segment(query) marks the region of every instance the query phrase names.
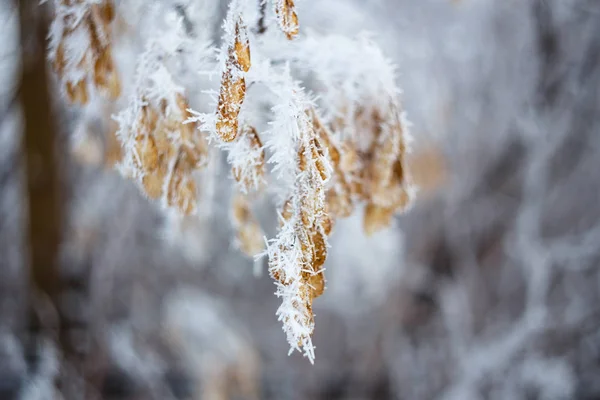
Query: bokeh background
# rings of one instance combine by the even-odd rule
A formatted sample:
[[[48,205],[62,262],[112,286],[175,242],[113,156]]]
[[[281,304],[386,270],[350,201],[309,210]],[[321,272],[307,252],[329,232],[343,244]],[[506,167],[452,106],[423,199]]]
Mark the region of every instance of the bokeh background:
[[[316,361],[313,365],[296,353],[291,355],[275,313],[279,303],[265,262],[254,263],[233,247],[229,215],[231,179],[223,156],[210,165],[212,178],[205,177],[200,215],[180,220],[147,201],[133,184],[103,164],[109,147],[104,134],[110,127],[110,117],[121,105],[96,101],[84,108],[69,107],[53,92],[59,122],[64,220],[60,258],[62,268],[89,276],[88,296],[67,298],[68,307],[88,320],[86,345],[91,349],[85,365],[94,375],[93,396],[110,399],[516,399],[599,399],[600,390],[600,3],[596,0],[298,0],[302,29],[353,36],[368,30],[398,68],[398,81],[414,137],[410,166],[421,187],[413,209],[395,219],[391,228],[368,237],[363,233],[361,212],[339,223],[330,241],[332,248],[326,264],[327,290],[314,304]],[[16,5],[0,3],[0,399],[59,399],[52,382],[61,366],[56,347],[47,339],[33,347],[24,338],[27,291],[27,207],[21,156],[22,113],[14,100],[20,71],[19,22]],[[117,1],[123,32],[135,28],[137,33],[117,43],[115,57],[123,74],[132,72],[143,37],[157,27],[145,15],[146,1]],[[163,1],[187,17],[200,34],[217,41],[226,2],[203,0]],[[273,206],[266,199],[259,209],[268,234],[275,232]],[[202,104],[203,94],[190,86],[192,104]]]

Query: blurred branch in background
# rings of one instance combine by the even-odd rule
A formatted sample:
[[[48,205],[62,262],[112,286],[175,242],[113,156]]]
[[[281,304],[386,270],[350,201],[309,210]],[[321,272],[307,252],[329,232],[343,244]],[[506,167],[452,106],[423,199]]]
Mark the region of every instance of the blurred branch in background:
[[[27,261],[29,265],[28,328],[25,345],[30,372],[36,373],[45,346],[57,347],[59,367],[58,388],[66,400],[90,398],[78,378],[84,374],[84,362],[87,343],[86,320],[68,310],[82,306],[81,293],[87,293],[86,278],[64,280],[61,274],[59,255],[66,213],[63,209],[65,198],[61,194],[60,158],[57,119],[51,103],[46,57],[46,41],[49,22],[44,8],[36,0],[22,0],[18,2],[21,44],[21,77],[18,91],[21,104],[24,130],[24,157],[26,161],[27,193],[29,256]]]

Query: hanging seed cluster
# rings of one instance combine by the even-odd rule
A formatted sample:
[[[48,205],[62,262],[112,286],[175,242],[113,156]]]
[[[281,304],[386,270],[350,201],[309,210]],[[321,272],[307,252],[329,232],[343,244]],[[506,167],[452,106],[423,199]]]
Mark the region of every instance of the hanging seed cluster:
[[[242,252],[251,257],[256,255],[264,250],[264,242],[263,238],[264,234],[258,222],[251,212],[250,201],[246,195],[238,192],[234,195],[234,199],[232,205],[232,221],[233,227],[236,233],[236,239],[237,245]]]
[[[58,76],[69,101],[78,104],[86,104],[90,97],[90,87],[94,87],[100,92],[112,99],[118,98],[121,91],[121,84],[113,60],[110,43],[111,35],[111,29],[110,25],[115,16],[113,0],[105,0],[89,3],[84,0],[56,0],[56,15],[51,28],[51,35],[49,57]]]
[[[389,225],[394,214],[405,209],[412,200],[413,190],[406,166],[407,128],[398,99],[382,85],[367,95],[355,97],[357,103],[345,110],[333,107],[339,118],[325,123],[288,71],[275,77],[270,88],[283,103],[272,107],[275,113],[280,112],[282,132],[270,132],[289,136],[269,139],[267,146],[275,154],[287,156],[272,159],[290,180],[280,212],[279,234],[265,245],[260,224],[251,212],[252,199],[265,187],[265,152],[258,132],[239,115],[246,96],[246,81],[251,65],[248,31],[242,19],[241,3],[233,0],[225,24],[224,48],[221,53],[223,65],[216,113],[192,115],[182,89],[172,82],[161,50],[156,58],[151,46],[139,64],[137,89],[130,106],[115,118],[120,125],[115,137],[121,145],[115,155],[122,173],[135,180],[149,198],[160,200],[165,208],[174,208],[185,216],[196,212],[197,191],[193,174],[207,165],[208,149],[204,134],[197,132],[200,128],[209,132],[226,152],[237,187],[232,202],[232,223],[239,249],[252,257],[262,252],[269,256],[269,272],[277,287],[276,295],[283,300],[277,313],[292,349],[302,350],[314,362],[314,349],[311,338],[314,328],[313,301],[325,291],[324,265],[327,257],[329,236],[337,219],[350,216],[360,203],[365,205],[364,227],[368,235]],[[115,97],[119,95],[120,85],[114,69],[109,43],[109,24],[114,17],[113,3],[107,0],[56,0],[58,13],[51,47],[54,65],[71,101],[83,104],[88,101],[90,85]],[[298,35],[298,18],[293,0],[272,0],[280,29],[290,41]],[[81,43],[84,37],[90,44],[75,52],[73,43]]]
[[[361,134],[345,138],[340,148],[339,158],[334,157],[334,166],[339,159],[334,184],[328,194],[328,201],[333,212],[340,217],[347,216],[359,202],[366,204],[364,214],[364,230],[369,235],[390,225],[394,215],[405,210],[410,204],[414,196],[414,189],[407,168],[407,130],[400,104],[396,99],[390,99],[384,107],[358,107],[353,115],[333,121],[332,128],[337,131],[343,131],[350,125],[354,131]],[[334,151],[329,152],[333,154],[338,154]]]
[[[183,95],[177,93],[175,105],[170,105],[165,98],[156,105],[147,101],[141,108],[134,126],[135,131],[124,134],[133,138],[131,149],[125,151],[123,164],[130,166],[129,175],[138,181],[145,194],[152,199],[161,199],[166,207],[178,209],[183,215],[189,215],[196,211],[197,198],[195,181],[192,176],[193,172],[202,168],[206,165],[207,155],[207,143],[202,135],[197,134],[195,125],[182,123],[189,117],[188,104]]]
[[[331,174],[327,137],[315,127],[308,110],[306,114],[298,116],[296,123],[300,132],[297,147],[294,190],[281,211],[281,225],[279,235],[269,244],[269,273],[277,282],[277,295],[284,299],[277,313],[284,326],[289,342],[295,348],[303,348],[311,360],[315,359],[311,340],[314,324],[312,301],[323,293],[325,286],[323,267],[327,253],[327,235],[331,232],[332,222],[326,210],[326,186]],[[248,126],[239,127],[239,112],[245,97],[245,73],[250,69],[250,52],[246,29],[240,17],[232,14],[227,18],[235,23],[227,50],[227,57],[222,76],[215,130],[228,152],[233,175],[238,183],[238,190],[233,199],[232,223],[237,235],[237,241],[241,251],[255,256],[265,245],[255,240],[262,231],[250,211],[249,193],[260,189],[256,182],[262,181],[265,160],[261,142],[256,130]],[[277,16],[283,30],[291,40],[299,31],[293,1],[275,2]]]
[[[314,351],[311,341],[311,336],[314,329],[314,316],[312,310],[312,301],[324,293],[325,281],[323,266],[327,256],[327,238],[332,228],[332,221],[327,211],[326,196],[326,186],[331,177],[332,167],[327,149],[322,142],[307,110],[306,114],[299,117],[298,126],[301,131],[297,152],[297,177],[294,191],[291,197],[283,205],[280,233],[275,242],[276,248],[269,253],[269,272],[278,284],[277,295],[283,298],[283,303],[278,312],[279,317],[283,322],[289,343],[295,348],[303,348],[309,359],[314,360]],[[299,269],[289,269],[288,265],[297,265]]]
[[[288,201],[287,206],[282,213],[284,220],[291,220],[292,212],[295,213],[296,231],[302,250],[302,261],[303,269],[302,276],[306,293],[304,297],[307,303],[307,310],[312,310],[312,300],[323,293],[325,284],[323,268],[327,255],[327,237],[330,233],[332,228],[332,221],[328,215],[326,202],[325,187],[330,178],[331,169],[327,154],[312,125],[304,136],[308,139],[300,145],[298,152],[298,173],[301,178],[295,198]],[[285,281],[285,277],[280,277],[280,282]]]
[[[269,257],[269,272],[277,285],[277,295],[283,299],[277,313],[292,349],[303,349],[310,360],[315,359],[311,338],[314,328],[313,301],[322,294],[325,288],[324,264],[327,256],[327,239],[337,218],[349,217],[359,204],[365,204],[364,227],[368,234],[389,225],[394,214],[406,208],[412,196],[410,180],[406,172],[406,154],[405,127],[399,102],[391,100],[384,106],[360,106],[352,117],[354,131],[360,134],[337,141],[332,133],[341,127],[335,125],[348,121],[335,121],[329,126],[323,122],[312,105],[295,118],[298,134],[294,188],[282,208],[279,234],[268,243],[266,252]],[[245,28],[237,16],[235,28],[222,78],[217,115],[216,132],[222,142],[228,144],[233,175],[238,183],[239,192],[234,196],[232,219],[240,249],[248,254],[255,255],[264,246],[254,239],[260,234],[260,227],[250,212],[249,190],[264,173],[264,156],[260,139],[256,131],[248,126],[238,130],[239,111],[245,96],[245,74],[250,68],[249,48]],[[280,28],[290,40],[298,34],[298,21],[293,0],[274,0],[275,12]]]
[[[366,171],[367,180],[364,185],[366,189],[365,198],[367,205],[365,211],[364,224],[366,232],[370,234],[389,225],[394,214],[405,209],[411,202],[413,195],[413,191],[406,164],[406,144],[404,132],[405,126],[402,120],[402,115],[397,104],[390,102],[389,106],[373,117],[382,120],[375,132],[373,143],[367,157],[368,163]]]
[[[357,190],[356,185],[353,185],[355,172],[353,168],[356,164],[352,159],[356,160],[356,156],[353,157],[350,147],[342,152],[339,146],[333,142],[333,135],[329,129],[321,120],[313,108],[310,113],[312,120],[313,126],[320,140],[327,149],[333,170],[333,183],[328,190],[326,199],[330,215],[335,218],[342,218],[350,216],[354,209],[355,197]]]

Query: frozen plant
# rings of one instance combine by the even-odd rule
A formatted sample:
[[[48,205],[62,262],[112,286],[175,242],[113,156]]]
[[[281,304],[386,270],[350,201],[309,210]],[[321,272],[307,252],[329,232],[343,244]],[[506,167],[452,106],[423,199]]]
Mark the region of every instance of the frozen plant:
[[[400,93],[395,84],[395,69],[369,37],[348,38],[300,31],[301,18],[293,0],[230,1],[222,28],[223,34],[218,47],[209,42],[210,35],[199,35],[183,8],[166,1],[151,4],[152,12],[139,14],[141,19],[166,15],[169,19],[152,32],[136,62],[135,77],[121,77],[122,82],[134,81],[122,109],[114,117],[118,124],[116,135],[121,145],[120,173],[136,182],[147,198],[159,199],[163,210],[176,211],[183,216],[197,214],[203,181],[197,172],[207,166],[210,144],[224,151],[235,183],[231,218],[238,248],[252,257],[268,256],[268,268],[282,302],[277,312],[291,349],[301,351],[313,363],[315,355],[311,337],[314,329],[313,301],[325,291],[324,267],[328,251],[328,240],[337,220],[364,208],[364,231],[369,234],[389,226],[394,214],[406,210],[415,196],[406,162],[409,145],[408,125],[400,101]],[[71,100],[84,104],[88,97],[86,82],[91,81],[99,88],[105,88],[107,69],[89,68],[86,63],[102,64],[92,56],[109,53],[111,40],[109,24],[114,18],[112,3],[91,1],[56,2],[56,25],[67,24],[62,37],[54,27],[50,56]],[[253,200],[263,195],[272,195],[278,208],[279,229],[274,238],[265,239],[261,225],[252,213]],[[68,33],[83,22],[91,40],[75,40]],[[194,101],[190,93],[200,91],[214,95],[212,103]],[[221,76],[218,93],[203,78]],[[110,82],[119,82],[110,63]],[[96,36],[101,38],[102,52],[95,50]],[[108,91],[114,97],[120,94],[116,89]]]

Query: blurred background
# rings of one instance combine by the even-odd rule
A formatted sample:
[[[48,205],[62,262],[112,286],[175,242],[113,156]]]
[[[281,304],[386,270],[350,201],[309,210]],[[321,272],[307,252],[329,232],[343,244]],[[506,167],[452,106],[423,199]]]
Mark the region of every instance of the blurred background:
[[[395,65],[414,139],[409,163],[420,189],[413,209],[395,219],[391,228],[368,237],[363,233],[361,212],[336,224],[326,265],[327,291],[314,302],[316,360],[313,366],[296,352],[288,357],[288,344],[275,315],[279,302],[264,262],[256,265],[233,247],[229,215],[231,180],[223,157],[212,164],[213,178],[206,183],[198,216],[181,219],[159,209],[108,164],[112,145],[105,134],[122,103],[94,100],[85,107],[72,107],[63,102],[51,75],[49,100],[56,120],[55,143],[42,140],[38,150],[57,148],[55,188],[42,190],[38,202],[30,190],[36,158],[23,159],[50,112],[42,105],[45,94],[24,56],[37,27],[20,23],[18,2],[0,5],[0,399],[37,399],[80,398],[131,399],[581,399],[600,399],[600,3],[596,0],[298,0],[301,29],[352,36],[368,30]],[[132,73],[142,38],[154,28],[152,18],[144,18],[145,1],[117,0],[117,29],[125,38],[115,43],[115,58],[122,74]],[[72,284],[58,299],[73,325],[65,345],[63,333],[50,329],[57,316],[44,297],[31,295],[43,254],[58,256],[60,274]],[[163,0],[217,43],[226,2],[203,0]],[[35,224],[29,217],[47,205],[48,190],[61,222],[56,228]],[[30,252],[38,233],[58,242],[37,256]],[[268,236],[274,232],[272,204],[265,201],[260,208]],[[60,348],[72,348],[74,362],[63,361]],[[191,103],[200,103],[203,95],[191,89]],[[68,376],[56,390],[57,375]],[[137,35],[124,34],[134,26]],[[56,282],[55,276],[37,282]]]

